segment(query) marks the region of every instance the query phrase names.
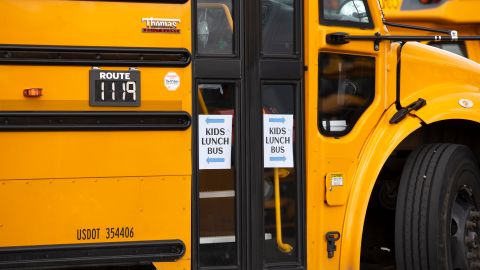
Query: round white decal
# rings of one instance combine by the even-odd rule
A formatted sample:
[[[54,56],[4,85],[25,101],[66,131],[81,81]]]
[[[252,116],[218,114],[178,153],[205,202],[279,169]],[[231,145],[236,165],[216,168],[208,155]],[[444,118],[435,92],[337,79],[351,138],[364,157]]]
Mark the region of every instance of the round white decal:
[[[165,75],[164,80],[164,84],[166,88],[170,91],[176,91],[180,85],[180,78],[177,73],[173,72],[169,72]]]

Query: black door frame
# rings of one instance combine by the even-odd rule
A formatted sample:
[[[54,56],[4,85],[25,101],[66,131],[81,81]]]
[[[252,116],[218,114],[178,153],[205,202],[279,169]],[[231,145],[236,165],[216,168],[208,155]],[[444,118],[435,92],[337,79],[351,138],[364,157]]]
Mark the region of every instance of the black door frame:
[[[198,269],[198,206],[197,197],[198,191],[197,174],[198,170],[197,139],[198,110],[197,105],[197,86],[199,82],[237,82],[236,117],[237,124],[235,156],[237,172],[236,191],[237,245],[238,267],[220,267],[223,269],[258,270],[266,268],[273,269],[280,265],[284,269],[306,269],[306,247],[305,176],[304,109],[304,79],[303,24],[303,1],[295,0],[295,55],[283,56],[262,54],[261,12],[261,0],[232,0],[234,12],[234,54],[225,56],[213,55],[197,55],[196,50],[196,0],[192,0],[192,70],[193,74],[192,85],[193,120],[192,143],[192,269]],[[297,84],[296,97],[296,138],[303,138],[298,140],[296,166],[300,183],[298,191],[298,227],[299,249],[298,254],[299,262],[295,264],[264,265],[263,257],[264,221],[263,198],[263,156],[258,154],[258,150],[263,148],[262,104],[261,85],[266,82]]]

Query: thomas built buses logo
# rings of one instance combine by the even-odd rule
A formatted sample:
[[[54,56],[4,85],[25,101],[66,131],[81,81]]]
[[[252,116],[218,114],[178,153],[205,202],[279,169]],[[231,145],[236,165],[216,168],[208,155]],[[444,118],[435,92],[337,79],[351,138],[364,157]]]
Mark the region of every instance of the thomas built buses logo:
[[[180,29],[177,28],[179,23],[180,23],[180,19],[173,19],[155,18],[149,17],[151,18],[142,18],[142,22],[146,22],[146,27],[142,28],[142,32],[147,33],[180,33]]]

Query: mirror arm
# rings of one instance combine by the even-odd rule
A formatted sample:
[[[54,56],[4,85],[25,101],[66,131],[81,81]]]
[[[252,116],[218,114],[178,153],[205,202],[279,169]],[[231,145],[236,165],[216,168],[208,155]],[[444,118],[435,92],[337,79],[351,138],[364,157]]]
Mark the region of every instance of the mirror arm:
[[[358,41],[373,41],[375,51],[379,50],[379,43],[383,41],[403,42],[412,41],[428,41],[439,42],[443,41],[452,42],[472,40],[480,40],[480,36],[458,36],[458,32],[453,30],[449,34],[451,35],[419,36],[408,36],[386,35],[382,35],[378,32],[373,35],[350,35],[345,32],[339,32],[331,33],[326,35],[326,40],[327,44],[336,45],[340,45],[347,44],[351,41],[357,40]]]

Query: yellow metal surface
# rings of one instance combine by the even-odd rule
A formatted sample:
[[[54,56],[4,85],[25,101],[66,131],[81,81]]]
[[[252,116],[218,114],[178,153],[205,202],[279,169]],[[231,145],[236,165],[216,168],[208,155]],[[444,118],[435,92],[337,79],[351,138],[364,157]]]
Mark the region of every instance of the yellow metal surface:
[[[421,127],[420,121],[412,117],[405,118],[400,124],[394,125],[389,124],[389,120],[397,112],[393,104],[383,115],[374,131],[365,143],[356,165],[356,171],[352,176],[353,179],[345,213],[344,225],[345,225],[342,236],[343,239],[348,239],[348,241],[342,241],[341,252],[341,260],[340,267],[334,269],[360,269],[360,259],[361,243],[365,216],[373,187],[382,167],[390,154],[407,136],[417,129]]]
[[[408,43],[402,48],[401,61],[401,102],[404,106],[420,98],[424,98],[427,102],[426,106],[415,112],[412,112],[421,118],[408,117],[398,124],[392,124],[388,122],[397,110],[394,105],[390,106],[377,123],[375,128],[363,145],[361,152],[356,161],[348,198],[344,221],[343,239],[347,239],[350,241],[342,241],[341,247],[342,251],[341,256],[340,269],[359,269],[361,242],[365,215],[373,187],[383,165],[392,151],[409,135],[421,126],[420,119],[428,123],[449,119],[465,119],[480,122],[480,117],[476,108],[463,108],[459,103],[459,99],[469,99],[475,104],[480,101],[480,67],[477,63],[445,51],[417,43]],[[384,99],[387,104],[392,104],[396,96],[396,88],[392,84],[395,80],[398,44],[393,44],[388,51],[389,55],[386,65],[387,79]]]
[[[382,6],[387,7],[384,9],[387,20],[398,21],[427,21],[439,23],[460,24],[479,24],[478,10],[480,9],[480,2],[473,0],[453,0],[445,1],[440,5],[433,7],[425,4],[423,9],[415,10],[401,10],[401,1],[397,0],[382,0]]]
[[[346,32],[352,35],[372,35],[377,31],[383,34],[389,34],[377,19],[381,18],[376,1],[369,1],[377,29],[371,31],[345,27],[319,26],[316,1],[307,1],[305,22],[306,48],[306,64],[309,68],[306,74],[306,106],[307,192],[307,265],[314,269],[359,269],[361,244],[365,214],[373,187],[383,165],[394,149],[409,135],[421,126],[420,120],[409,116],[400,123],[393,125],[388,122],[397,110],[393,104],[396,96],[396,71],[399,45],[382,42],[378,52],[374,52],[372,42],[353,41],[348,44],[331,46],[325,43],[324,35],[334,32]],[[448,119],[467,119],[480,122],[479,112],[477,106],[479,102],[480,68],[478,64],[447,52],[416,43],[408,43],[402,50],[401,99],[403,106],[420,98],[427,99],[427,105],[415,114],[428,123]],[[374,101],[363,115],[349,134],[338,139],[325,137],[319,134],[317,126],[318,72],[318,55],[320,51],[376,56],[376,89]],[[340,231],[341,239],[336,242],[337,250],[333,258],[327,259],[325,233],[329,231]],[[345,181],[341,192],[330,194],[329,173],[343,171]],[[467,109],[460,106],[457,101],[462,98],[470,99],[475,104],[473,108]]]
[[[401,61],[401,98],[405,105],[421,97],[427,100],[427,104],[437,107],[439,112],[444,109],[438,107],[436,103],[430,104],[429,99],[441,97],[453,91],[464,91],[464,89],[474,90],[478,91],[480,84],[480,79],[479,64],[449,52],[418,43],[410,42],[405,45],[402,50]],[[426,74],[427,71],[429,76],[422,76],[421,80],[418,79],[419,74]],[[430,94],[417,93],[420,91],[427,91],[431,90]],[[392,91],[391,95],[395,95]]]
[[[190,2],[183,4],[175,4],[135,2],[47,0],[1,0],[0,4],[2,12],[0,19],[0,44],[66,45],[75,46],[123,46],[138,47],[189,48],[191,44],[191,25]],[[151,18],[173,18],[182,20],[179,24],[180,34],[164,33],[142,33],[142,28],[146,27],[146,22],[142,22],[142,18]]]
[[[404,24],[415,25],[437,29],[456,30],[459,35],[469,36],[480,35],[480,18],[477,11],[480,10],[480,1],[460,0],[453,0],[445,1],[440,5],[423,5],[424,8],[417,10],[409,10],[401,9],[402,4],[400,0],[381,0],[386,20],[390,22],[395,22]],[[470,40],[464,42],[468,58],[480,63],[480,41]],[[409,29],[394,27],[388,27],[392,34],[401,35],[438,35],[439,33],[423,31],[417,31]]]
[[[190,238],[190,194],[186,192],[180,193],[179,190],[186,190],[190,188],[190,177],[184,176],[159,176],[157,177],[130,177],[55,179],[5,180],[0,181],[0,201],[1,205],[0,226],[0,247],[13,246],[73,243],[77,244],[99,242],[136,241],[180,239],[188,245]],[[107,229],[112,228],[129,228],[134,233],[118,237],[109,238]],[[99,229],[95,239],[89,239],[83,234],[82,229]]]
[[[186,255],[178,262],[156,264],[159,269],[184,270],[191,268],[191,149],[192,135],[189,129],[185,131],[152,131],[20,132],[2,132],[0,138],[0,246],[40,245],[178,239],[186,244]],[[369,5],[375,27],[371,29],[319,25],[318,1],[305,1],[305,65],[309,67],[305,74],[306,213],[307,221],[306,228],[307,264],[309,269],[359,269],[363,222],[375,181],[389,155],[402,140],[421,126],[419,119],[409,116],[395,126],[388,122],[396,111],[394,105],[398,44],[382,43],[376,52],[371,41],[357,41],[342,45],[326,45],[325,35],[335,32],[346,32],[352,35],[373,35],[377,32],[388,34],[382,23],[379,2],[370,0]],[[176,5],[172,4],[84,1],[66,1],[0,0],[0,44],[70,45],[75,46],[129,46],[136,47],[185,48],[191,51],[191,34],[190,3]],[[44,110],[183,111],[191,113],[192,79],[191,68],[140,68],[142,87],[142,104],[139,108],[93,107],[88,106],[88,67],[56,66],[0,66],[0,110],[40,111]],[[421,97],[427,100],[427,105],[415,114],[427,123],[450,119],[465,119],[480,122],[479,65],[448,53],[419,44],[409,43],[402,48],[401,101],[405,105]],[[340,138],[325,137],[318,131],[318,56],[320,52],[340,53],[374,57],[376,66],[375,98],[349,134]],[[181,34],[142,33],[142,17],[179,18]],[[325,233],[329,231],[339,231],[341,235],[334,258],[328,259]],[[178,90],[169,92],[162,82],[167,72],[176,72],[182,81]],[[134,237],[105,239],[109,228],[134,228]],[[35,99],[23,98],[23,88],[43,88],[43,96]],[[343,177],[343,186],[332,186],[331,177],[339,171]],[[93,229],[99,234],[93,239],[83,239],[83,233]],[[474,105],[470,108],[461,107],[460,99],[469,99]],[[275,169],[276,195],[279,179],[284,172]],[[208,111],[199,93],[201,111]],[[110,68],[100,67],[104,69],[125,70],[129,67]],[[277,238],[281,244],[281,230],[277,229]],[[455,6],[458,1],[449,1],[448,5]],[[280,199],[276,196],[277,210]]]
[[[170,131],[156,132],[134,131],[128,132],[111,131],[107,132],[0,132],[0,146],[3,150],[0,156],[0,180],[19,179],[72,178],[97,177],[142,176],[173,175],[191,175],[191,164],[179,162],[181,160],[189,160],[191,155],[190,148],[190,136],[189,131]]]
[[[191,235],[191,128],[184,131],[108,131],[0,132],[0,247],[158,240],[180,240],[186,244],[186,254],[175,264],[157,264],[162,269],[190,269]],[[183,4],[148,3],[140,2],[33,0],[0,0],[0,25],[0,44],[169,48],[184,48],[191,52],[191,2]],[[0,111],[184,111],[191,114],[192,78],[190,65],[184,68],[164,67],[140,67],[141,107],[89,107],[89,66],[0,65]],[[179,19],[180,33],[142,33],[147,24],[142,18],[160,18]],[[169,72],[176,72],[180,78],[180,86],[174,91],[169,91],[164,84],[164,77]],[[43,95],[38,98],[25,98],[22,90],[27,88],[43,88]],[[100,67],[103,70],[127,70],[131,66],[115,67]],[[124,233],[109,238],[109,232],[112,228]]]
[[[395,10],[399,9],[401,6],[402,1],[400,0],[379,0],[380,3],[382,8],[384,11]]]
[[[377,32],[387,33],[382,23],[379,3],[375,1],[367,1],[371,9],[374,29],[362,29],[350,27],[326,26],[319,25],[318,1],[306,1],[304,22],[305,28],[305,63],[308,67],[305,77],[306,85],[305,119],[306,131],[306,155],[307,167],[306,172],[307,238],[307,264],[310,269],[359,269],[359,260],[350,262],[348,257],[352,251],[360,253],[360,249],[350,250],[351,238],[344,235],[344,226],[349,226],[345,221],[345,213],[349,205],[331,206],[326,203],[325,178],[328,173],[340,171],[344,173],[344,189],[347,197],[354,193],[368,201],[368,194],[357,194],[357,190],[352,189],[362,149],[387,106],[385,99],[387,86],[392,86],[386,79],[394,70],[386,55],[390,48],[386,43],[380,43],[380,51],[375,51],[371,41],[360,42],[356,41],[343,45],[328,45],[325,41],[326,34],[337,32],[346,32],[352,35],[373,35]],[[319,133],[318,126],[318,55],[320,51],[341,53],[376,57],[375,61],[377,73],[375,77],[375,97],[371,105],[363,114],[353,129],[349,134],[338,139],[324,136]],[[336,242],[337,250],[333,258],[329,259],[327,255],[327,243],[324,235],[330,231],[338,231],[343,236]],[[375,181],[366,179],[362,181]]]
[[[179,261],[173,262],[160,262],[154,263],[154,266],[157,268],[155,269],[164,270],[191,270],[190,259],[184,259]]]
[[[476,63],[459,56],[428,46],[417,43],[407,43],[402,50],[401,70],[401,101],[404,106],[420,98],[424,98],[427,102],[426,106],[413,113],[427,123],[450,119],[465,119],[480,122],[480,115],[477,107],[465,108],[458,103],[459,99],[469,99],[476,105],[480,100],[480,66]],[[420,120],[413,117],[407,117],[398,124],[392,124],[388,122],[397,110],[394,105],[391,105],[380,120],[364,145],[356,162],[346,208],[342,238],[350,241],[342,241],[340,269],[359,269],[360,253],[364,219],[373,187],[383,165],[392,151],[409,135],[421,126]],[[387,78],[395,82],[395,67],[396,60],[394,55],[390,55],[388,59]],[[388,104],[392,104],[395,99],[395,87],[388,83],[385,99]],[[393,45],[389,54],[395,54],[399,45]]]
[[[402,57],[402,78],[401,82],[403,103],[406,104],[415,100],[420,97],[427,101],[427,106],[414,113],[427,123],[431,123],[449,119],[462,119],[480,122],[480,65],[472,61],[447,52],[416,43],[406,44],[403,50]],[[421,81],[414,79],[425,70],[429,70],[429,76],[424,76]],[[472,106],[462,106],[461,101],[466,99],[472,102]]]
[[[142,67],[138,68],[141,78],[141,107],[89,107],[89,67],[30,66],[10,66],[0,65],[0,84],[2,96],[0,100],[0,110],[73,110],[92,111],[109,110],[136,111],[140,110],[171,111],[189,110],[191,106],[191,73],[190,68],[158,68]],[[176,72],[181,79],[178,91],[168,91],[164,84],[164,78],[167,72]],[[23,97],[23,90],[27,88],[43,88],[42,97],[31,99]],[[126,67],[99,67],[103,70],[126,70]]]

